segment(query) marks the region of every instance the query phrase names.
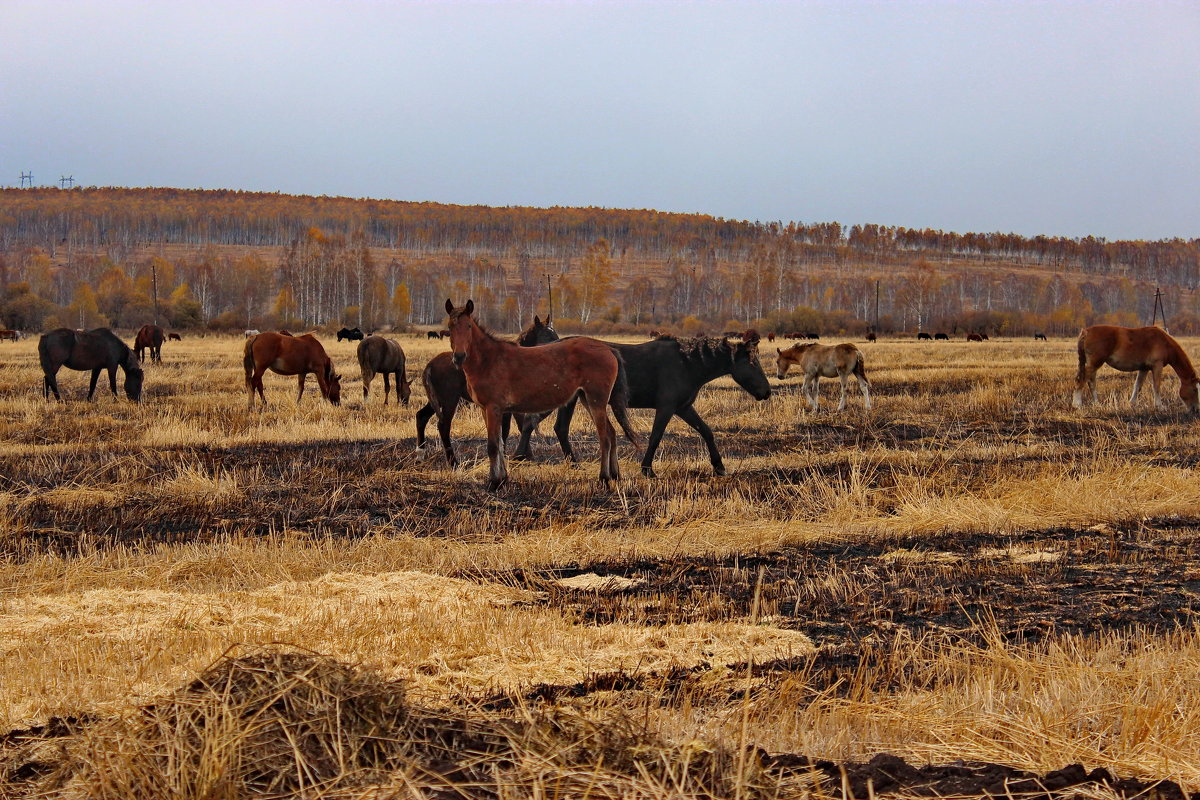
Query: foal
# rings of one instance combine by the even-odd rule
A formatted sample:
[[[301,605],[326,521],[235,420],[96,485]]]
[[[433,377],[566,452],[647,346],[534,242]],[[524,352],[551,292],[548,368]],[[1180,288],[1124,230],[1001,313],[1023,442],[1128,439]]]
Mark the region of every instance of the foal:
[[[1135,402],[1147,373],[1151,375],[1155,406],[1161,408],[1163,404],[1160,389],[1163,366],[1171,366],[1181,381],[1180,396],[1190,411],[1200,413],[1200,381],[1185,351],[1168,333],[1157,327],[1128,328],[1109,325],[1097,325],[1082,329],[1077,342],[1079,365],[1073,397],[1073,407],[1082,408],[1085,388],[1090,388],[1092,401],[1097,403],[1096,372],[1104,363],[1120,371],[1137,371],[1130,402]]]
[[[470,396],[482,409],[487,429],[490,466],[488,490],[496,490],[508,480],[501,430],[503,413],[538,413],[556,409],[582,394],[596,426],[600,449],[600,479],[606,483],[619,477],[615,432],[608,418],[607,409],[610,400],[623,404],[626,393],[620,359],[607,344],[591,338],[579,337],[527,348],[498,339],[481,328],[473,318],[474,304],[470,299],[463,308],[455,308],[449,298],[446,303],[454,362],[462,370]]]
[[[853,374],[864,400],[864,408],[868,410],[872,407],[870,396],[870,385],[865,375],[863,354],[855,345],[848,343],[829,346],[806,343],[797,344],[786,350],[777,349],[778,378],[782,380],[792,364],[797,364],[804,376],[802,392],[808,397],[813,412],[818,411],[818,386],[820,377],[839,377],[841,382],[841,394],[838,412],[845,411],[848,379]]]

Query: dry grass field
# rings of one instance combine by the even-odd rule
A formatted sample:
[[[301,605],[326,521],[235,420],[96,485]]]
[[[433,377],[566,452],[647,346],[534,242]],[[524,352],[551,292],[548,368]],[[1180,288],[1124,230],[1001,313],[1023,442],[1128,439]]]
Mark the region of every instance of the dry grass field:
[[[438,446],[414,452],[414,413],[424,402],[419,371],[444,345],[404,336],[414,390],[410,406],[383,406],[381,379],[364,405],[352,343],[324,342],[344,377],[341,408],[322,402],[313,380],[298,406],[293,379],[267,375],[267,410],[247,412],[239,338],[190,338],[164,345],[164,364],[147,366],[144,402],[85,400],[86,374],[61,372],[65,403],[44,402],[34,340],[0,346],[0,732],[0,797],[158,798],[323,797],[843,797],[994,794],[1112,798],[1155,789],[1163,798],[1200,790],[1200,480],[1200,423],[1184,414],[1173,375],[1166,382],[1169,410],[1127,405],[1132,376],[1102,371],[1099,407],[1070,409],[1074,340],[862,343],[876,407],[865,414],[856,391],[839,416],[834,381],[824,381],[823,410],[807,414],[795,378],[774,379],[774,348],[762,345],[775,396],[759,404],[726,378],[707,387],[696,407],[716,432],[730,475],[714,478],[698,436],[677,420],[667,431],[655,481],[641,477],[632,445],[621,440],[623,479],[612,492],[597,484],[594,437],[581,415],[574,428],[583,463],[569,467],[546,436],[535,439],[536,463],[512,465],[512,484],[488,495],[482,421],[474,407],[460,412],[454,431],[464,469],[447,470]],[[638,429],[649,432],[650,411],[631,412]]]

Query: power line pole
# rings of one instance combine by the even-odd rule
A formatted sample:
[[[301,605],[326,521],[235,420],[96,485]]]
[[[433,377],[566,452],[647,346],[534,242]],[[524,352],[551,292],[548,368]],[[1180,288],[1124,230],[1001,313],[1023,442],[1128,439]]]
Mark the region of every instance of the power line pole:
[[[21,184],[21,188],[25,188],[27,187],[32,188],[33,184],[33,176],[32,172],[26,172],[22,171],[20,175]]]
[[[553,318],[553,300],[551,282],[549,273],[545,273],[544,275],[546,279],[549,305],[549,310],[547,320],[549,323]]]
[[[154,308],[154,324],[158,325],[159,308],[157,286],[157,273],[156,266],[152,261],[151,265],[152,271],[152,288]]]
[[[1165,304],[1162,302],[1163,294],[1160,288],[1156,287],[1154,306],[1151,323],[1152,326],[1156,324],[1160,314],[1162,319],[1162,326],[1165,331],[1166,329]]]
[[[59,180],[60,188],[64,189],[69,187],[73,187],[74,181],[73,175],[69,176],[61,176]]]
[[[873,330],[878,332],[879,322],[880,289],[880,280],[877,278],[875,289],[874,325]]]

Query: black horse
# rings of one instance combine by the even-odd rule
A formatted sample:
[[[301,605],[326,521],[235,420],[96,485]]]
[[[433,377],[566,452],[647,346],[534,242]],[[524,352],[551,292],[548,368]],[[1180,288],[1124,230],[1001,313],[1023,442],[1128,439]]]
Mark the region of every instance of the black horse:
[[[121,366],[125,373],[124,389],[128,398],[136,402],[140,400],[144,373],[134,352],[108,328],[100,328],[85,332],[61,328],[42,335],[38,346],[40,361],[44,373],[43,390],[47,401],[52,391],[56,399],[61,400],[56,378],[59,369],[64,366],[79,371],[91,370],[91,380],[87,399],[92,400],[101,370],[107,370],[112,396],[117,397],[116,368]]]
[[[1047,337],[1045,333],[1038,332],[1034,334],[1034,340],[1036,341],[1040,340],[1041,341],[1047,341]]]
[[[440,331],[431,330],[426,333],[427,338],[440,340],[442,337]]]
[[[422,374],[422,381],[429,401],[416,413],[417,439],[417,450],[424,449],[426,442],[425,430],[431,417],[438,415],[438,429],[445,456],[451,468],[458,465],[450,437],[451,424],[460,402],[470,400],[464,374],[460,368],[453,363],[452,354],[447,352],[434,357],[426,366]],[[519,335],[516,341],[519,345],[529,347],[557,341],[559,337],[548,319],[545,324],[536,315],[533,324]],[[505,414],[502,421],[504,438],[507,439],[511,426],[512,414]],[[429,335],[434,336],[435,332],[430,330]],[[541,417],[535,417],[539,422]]]
[[[680,339],[664,336],[649,342],[634,345],[612,344],[613,349],[623,358],[629,389],[628,408],[655,408],[653,428],[642,461],[642,472],[654,478],[653,460],[668,423],[676,415],[696,430],[705,442],[715,474],[724,475],[726,471],[711,430],[695,410],[693,405],[701,387],[720,376],[731,375],[740,386],[758,400],[766,400],[771,394],[769,382],[759,362],[756,336],[739,344],[723,339],[702,338]],[[575,405],[573,401],[559,410],[554,429],[564,454],[574,460],[569,438],[569,429]],[[522,426],[522,437],[515,456],[528,457],[529,437],[534,426]]]
[[[344,327],[337,332],[337,339],[339,342],[344,340],[353,341],[360,341],[365,338],[365,334],[357,327],[350,329]]]

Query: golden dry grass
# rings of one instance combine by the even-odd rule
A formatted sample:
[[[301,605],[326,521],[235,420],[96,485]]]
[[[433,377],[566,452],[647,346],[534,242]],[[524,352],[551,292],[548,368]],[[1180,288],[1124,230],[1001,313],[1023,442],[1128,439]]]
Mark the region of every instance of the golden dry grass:
[[[479,412],[464,408],[454,426],[463,470],[448,471],[436,444],[424,455],[413,451],[413,416],[425,399],[417,381],[410,407],[381,406],[379,381],[364,406],[351,343],[325,343],[346,378],[340,409],[320,401],[314,384],[298,406],[294,380],[268,375],[266,412],[246,412],[238,338],[191,337],[164,347],[164,364],[148,366],[145,403],[137,406],[105,396],[85,404],[86,375],[64,371],[65,404],[43,402],[34,341],[0,347],[0,731],[74,713],[118,718],[178,686],[235,644],[307,648],[406,682],[422,703],[448,708],[545,684],[569,686],[612,671],[645,676],[687,672],[682,688],[653,682],[557,702],[592,721],[633,714],[664,741],[742,744],[836,759],[862,759],[885,749],[918,761],[987,760],[1044,772],[1075,760],[1123,774],[1200,784],[1199,642],[1191,627],[1115,625],[1080,634],[1069,628],[1026,642],[1012,641],[983,615],[971,634],[916,636],[878,622],[841,639],[806,634],[805,600],[792,609],[774,585],[764,587],[762,613],[723,601],[718,589],[643,592],[642,579],[605,579],[615,564],[648,564],[667,575],[697,561],[879,542],[879,568],[954,578],[981,563],[1015,580],[1059,580],[1064,550],[1040,534],[1060,528],[1131,540],[1136,562],[1140,531],[1175,530],[1171,552],[1186,573],[1200,497],[1200,436],[1167,382],[1170,410],[1127,407],[1131,376],[1101,373],[1101,406],[1078,413],[1069,407],[1073,341],[891,342],[863,346],[877,408],[865,414],[854,392],[846,415],[833,414],[834,382],[826,381],[821,413],[806,413],[794,376],[761,405],[723,378],[704,391],[696,407],[716,432],[731,475],[714,479],[698,436],[675,421],[659,453],[657,481],[640,477],[632,448],[622,443],[624,480],[610,493],[595,482],[593,438],[583,422],[575,428],[584,464],[565,466],[547,439],[534,440],[539,463],[512,465],[513,485],[495,496],[481,490],[487,467]],[[813,574],[798,596],[829,604],[858,602],[876,574],[833,569]],[[745,675],[747,665],[808,658],[850,647],[870,661],[829,685],[798,665]],[[403,337],[413,379],[441,343]],[[890,617],[900,599],[875,598],[871,619]],[[970,536],[993,537],[965,552],[952,546]],[[635,425],[648,432],[649,412],[635,411]]]

